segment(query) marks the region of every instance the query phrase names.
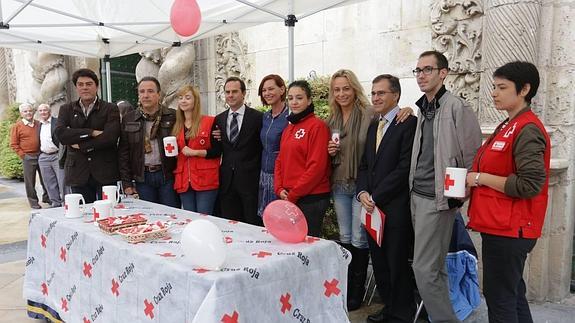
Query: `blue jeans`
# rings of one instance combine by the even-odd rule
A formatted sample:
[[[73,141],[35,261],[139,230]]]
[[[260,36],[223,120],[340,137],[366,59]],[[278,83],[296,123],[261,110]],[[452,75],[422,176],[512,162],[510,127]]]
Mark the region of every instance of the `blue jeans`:
[[[356,189],[355,184],[334,184],[332,187],[332,193],[334,202],[334,206],[337,218],[339,228],[340,242],[346,244],[350,244],[357,248],[364,249],[368,248],[367,238],[366,233],[361,223],[361,203],[356,198]]]
[[[140,199],[172,207],[179,208],[181,207],[178,194],[176,192],[173,187],[174,183],[174,179],[165,179],[162,171],[152,172],[144,171],[144,182],[136,182],[136,186]]]
[[[184,210],[205,214],[212,215],[214,210],[214,207],[217,196],[218,190],[216,189],[212,190],[200,191],[196,191],[191,188],[184,193],[180,193],[180,197]]]

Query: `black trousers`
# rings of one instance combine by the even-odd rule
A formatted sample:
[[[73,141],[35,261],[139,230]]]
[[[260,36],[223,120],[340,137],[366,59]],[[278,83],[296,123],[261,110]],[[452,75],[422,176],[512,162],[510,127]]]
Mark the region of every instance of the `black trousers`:
[[[414,234],[412,225],[404,227],[384,227],[384,232],[382,244],[380,248],[373,238],[368,233],[368,241],[377,289],[385,306],[385,311],[388,316],[397,320],[405,322],[412,322],[415,312],[415,308],[414,293],[416,288],[412,268],[408,261],[413,255]]]
[[[324,217],[328,208],[330,204],[330,198],[328,194],[325,197],[317,199],[308,200],[304,197],[295,204],[300,208],[306,219],[308,226],[308,236],[321,237],[323,222]]]
[[[535,246],[537,239],[514,238],[491,235],[482,233],[483,281],[483,291],[488,308],[489,323],[533,323],[528,303],[525,296],[526,290],[525,283],[522,276],[527,255]]]
[[[217,216],[228,219],[247,223],[259,226],[263,226],[263,220],[257,215],[258,203],[259,176],[248,183],[243,183],[234,176],[231,181],[230,187],[224,191],[220,188],[218,195],[219,207],[219,212]]]
[[[71,189],[72,193],[77,193],[82,194],[86,203],[88,204],[93,202],[102,198],[102,186],[111,185],[117,185],[117,182],[109,183],[100,183],[90,175],[88,181],[85,185],[81,186],[72,186]]]

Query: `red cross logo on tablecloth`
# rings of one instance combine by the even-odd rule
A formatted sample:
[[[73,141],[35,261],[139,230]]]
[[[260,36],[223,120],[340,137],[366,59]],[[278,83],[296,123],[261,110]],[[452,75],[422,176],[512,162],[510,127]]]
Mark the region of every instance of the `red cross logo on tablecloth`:
[[[86,277],[91,278],[92,274],[91,273],[92,267],[89,263],[85,262],[84,261],[84,266],[83,273]]]
[[[99,219],[100,213],[95,210],[97,209],[93,208],[94,217],[94,221],[95,220]]]
[[[118,287],[119,289],[119,283],[114,280],[116,279],[112,279],[112,285],[111,290],[112,294],[117,295],[115,296],[119,296],[119,292]]]
[[[282,304],[281,311],[284,315],[286,310],[289,311],[290,311],[292,306],[289,302],[291,295],[288,293],[284,294],[286,295],[281,295],[280,300],[281,304]]]
[[[67,252],[65,247],[64,249],[63,245],[60,250],[61,251],[60,254],[60,259],[64,262],[66,262],[66,258]]]
[[[84,316],[83,319],[83,323],[91,323],[91,321]]]
[[[308,236],[305,241],[306,243],[311,244],[315,242],[320,240],[320,238],[309,236]]]
[[[46,283],[44,281],[41,285],[42,290],[42,294],[44,295],[48,295],[48,287]]]
[[[62,303],[61,307],[63,311],[68,312],[68,304],[66,299],[65,298],[61,298],[61,305]]]
[[[272,254],[272,253],[264,251],[258,251],[260,252],[252,253],[252,256],[257,256],[259,258],[265,258],[267,256],[271,256]]]
[[[175,147],[170,143],[168,143],[165,148],[168,152],[169,153],[170,153],[171,155],[172,151],[174,151]]]
[[[233,239],[231,237],[227,236],[225,238],[225,242],[228,244],[233,242]]]
[[[339,295],[340,291],[340,290],[337,286],[339,282],[338,280],[334,278],[331,282],[328,282],[327,279],[324,283],[325,290],[324,294],[326,297],[330,297],[332,294]]]
[[[154,314],[153,312],[154,308],[153,304],[146,299],[144,301],[145,307],[144,311],[145,315],[150,317],[150,319],[152,319],[154,318]]]
[[[41,246],[44,248],[46,248],[46,238],[42,233],[41,235]]]
[[[173,214],[169,216],[171,217],[169,218],[176,219],[177,219],[177,216],[174,214]]]
[[[159,255],[163,257],[176,257],[176,255],[175,255],[170,252],[166,252],[161,254],[158,253],[157,255]]]
[[[444,189],[449,191],[450,187],[454,186],[455,182],[450,176],[449,174],[446,174],[444,184]]]
[[[228,223],[232,224],[236,224],[239,222],[235,220],[229,220]]]
[[[230,316],[227,314],[224,315],[221,320],[222,323],[238,323],[239,314],[235,311],[232,314],[232,316]]]
[[[119,209],[125,209],[125,205],[121,204],[116,205],[114,208]]]
[[[195,271],[199,274],[201,274],[209,271],[211,270],[209,270],[202,268],[194,268],[193,271]]]

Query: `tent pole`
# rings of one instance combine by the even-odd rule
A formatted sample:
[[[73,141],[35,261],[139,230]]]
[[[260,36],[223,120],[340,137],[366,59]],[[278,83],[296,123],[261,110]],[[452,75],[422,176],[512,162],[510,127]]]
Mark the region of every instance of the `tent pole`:
[[[295,45],[294,40],[294,28],[297,21],[296,16],[291,13],[285,21],[285,24],[288,28],[288,59],[289,63],[288,66],[289,70],[288,72],[289,78],[288,80],[290,83],[294,81],[294,49]]]
[[[110,56],[106,55],[104,59],[105,65],[106,88],[106,94],[107,98],[105,99],[109,102],[112,102],[111,83],[111,73],[110,60]]]

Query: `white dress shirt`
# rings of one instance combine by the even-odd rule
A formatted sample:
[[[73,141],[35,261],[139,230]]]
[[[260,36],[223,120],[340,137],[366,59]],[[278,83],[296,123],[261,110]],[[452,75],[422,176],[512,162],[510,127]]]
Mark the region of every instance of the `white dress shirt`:
[[[53,143],[51,131],[51,120],[49,119],[46,121],[41,121],[40,136],[40,148],[41,152],[45,153],[50,154],[54,153],[58,151],[58,147]]]
[[[241,130],[242,123],[246,108],[245,104],[235,111],[236,112],[238,113],[237,117],[238,127],[238,135]],[[230,108],[228,112],[227,123],[227,128],[226,132],[229,139],[230,134],[230,130],[231,122],[233,118],[233,117],[232,113],[235,112]]]

